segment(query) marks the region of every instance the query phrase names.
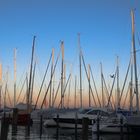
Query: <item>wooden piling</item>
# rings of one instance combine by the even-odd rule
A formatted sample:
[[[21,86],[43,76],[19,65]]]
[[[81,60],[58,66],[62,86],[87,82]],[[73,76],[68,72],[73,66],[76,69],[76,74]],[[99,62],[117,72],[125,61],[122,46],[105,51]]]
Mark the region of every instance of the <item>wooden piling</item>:
[[[56,140],[60,139],[59,138],[59,114],[57,114],[57,122],[55,123],[57,123],[56,136]]]
[[[31,118],[30,114],[27,114],[27,121],[28,119],[27,124],[27,136],[31,135],[30,134],[30,128],[31,122]]]
[[[19,109],[15,108],[13,110],[12,122],[12,126],[13,125],[17,126],[18,120],[18,110]]]
[[[82,121],[82,140],[88,140],[88,127],[89,119],[87,118],[83,118]]]
[[[120,134],[121,140],[123,140],[123,117],[121,115],[120,122],[120,126],[121,124],[120,130]]]
[[[9,115],[9,120],[11,121],[12,125],[12,136],[16,136],[17,132],[18,118],[18,109],[15,109],[14,107],[13,112],[12,119],[10,113]]]
[[[99,140],[100,130],[100,123],[99,114],[97,117],[97,140]]]
[[[78,118],[77,113],[76,111],[75,118],[75,140],[77,140],[77,120]]]
[[[9,121],[6,117],[6,115],[4,111],[4,116],[1,121],[1,131],[0,140],[7,140],[8,134],[9,125]]]
[[[42,131],[43,119],[41,114],[40,119],[40,139],[42,135]]]

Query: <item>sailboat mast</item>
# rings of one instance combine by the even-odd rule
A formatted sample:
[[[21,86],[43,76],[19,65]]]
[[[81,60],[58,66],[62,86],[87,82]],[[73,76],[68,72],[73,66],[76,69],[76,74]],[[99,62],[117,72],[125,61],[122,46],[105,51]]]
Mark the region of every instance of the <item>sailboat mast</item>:
[[[14,108],[16,104],[16,71],[17,73],[16,66],[16,55],[17,51],[15,47],[14,52]]]
[[[104,100],[104,89],[103,84],[104,86],[103,81],[103,74],[102,63],[100,63],[101,71],[101,81],[102,93],[102,107],[106,106],[105,105]]]
[[[33,95],[34,83],[35,75],[36,65],[36,61],[34,65],[33,72],[32,83],[31,90],[30,101],[30,105],[32,105],[33,101],[32,97],[33,99]]]
[[[69,86],[68,93],[68,97],[67,108],[69,108],[70,100],[71,87],[71,79],[70,77]]]
[[[133,55],[134,66],[135,80],[135,84],[136,98],[136,111],[139,112],[139,102],[138,93],[139,95],[138,90],[138,85],[137,72],[137,68],[136,55],[135,40],[135,34],[134,19],[134,12],[135,11],[131,10],[131,14],[132,26],[132,41]]]
[[[4,100],[4,110],[6,107],[6,101],[7,93],[7,89],[8,77],[9,69],[8,67],[6,74],[6,83],[5,87]]]
[[[66,63],[64,64],[63,73],[63,92],[64,92],[64,88],[66,84]],[[65,104],[65,100],[66,94],[64,97],[64,93],[63,95],[63,108]]]
[[[132,96],[133,89],[133,85],[132,87],[133,81],[133,58],[131,54],[131,75],[130,88],[130,112],[132,112],[133,101],[132,103],[133,99],[133,94]]]
[[[53,77],[52,81],[53,79],[52,88],[52,109],[54,106],[53,102],[55,97],[54,98],[55,88],[55,71]],[[54,67],[54,47],[53,49],[52,62],[53,67],[52,65],[53,69]],[[52,72],[51,76],[53,74]],[[52,71],[53,73],[53,70]]]
[[[62,58],[61,67],[61,108],[65,107],[63,106],[64,104],[63,89],[64,86],[63,85],[64,71],[64,42],[62,40],[61,45]]]
[[[119,83],[119,57],[117,55],[117,108],[120,108],[120,96]]]
[[[52,107],[52,82],[53,76],[52,76],[51,76],[50,83],[50,94],[49,103],[49,107]],[[52,50],[52,61],[51,70],[51,74],[52,75],[54,62],[54,47]]]
[[[78,33],[78,39],[79,53],[79,58],[80,72],[80,106],[82,109],[82,76],[81,63],[82,55],[80,43],[80,33]]]
[[[90,94],[91,90],[90,77],[90,65],[88,65],[88,77],[89,89],[89,107],[91,107],[91,92]]]
[[[34,35],[33,41],[32,52],[31,61],[30,70],[29,83],[27,97],[27,111],[29,114],[31,110],[29,109],[31,109],[30,106],[30,98],[31,92],[32,88],[31,90],[32,82],[32,73],[33,65],[34,53],[35,39],[36,38]]]
[[[74,108],[76,108],[76,93],[77,89],[76,91],[77,87],[77,77],[75,75],[75,94],[74,98],[75,96],[74,101]]]

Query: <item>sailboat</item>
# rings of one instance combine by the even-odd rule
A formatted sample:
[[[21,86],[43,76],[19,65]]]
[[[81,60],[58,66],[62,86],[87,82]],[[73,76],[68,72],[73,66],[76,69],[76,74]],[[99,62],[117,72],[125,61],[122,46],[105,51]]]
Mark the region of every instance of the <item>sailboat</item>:
[[[127,119],[126,121],[126,116],[129,116],[130,115],[130,111],[123,109],[119,109],[121,108],[117,107],[114,112],[113,112],[108,116],[109,117],[105,119],[100,115],[101,116],[97,116],[96,120],[99,119],[99,132],[102,133],[109,133],[113,134],[116,133],[120,133],[121,128],[122,126],[123,132],[123,133],[127,133],[127,128],[126,123]],[[97,123],[93,124],[92,128],[92,132],[95,133],[97,133],[98,129],[97,128],[98,123],[96,122]],[[116,70],[114,79],[115,79],[117,71],[118,71],[118,65]],[[111,95],[112,94],[112,90],[111,89],[110,95]],[[117,105],[119,105],[119,101],[118,99]],[[119,89],[118,86],[118,82],[117,85],[117,89]],[[110,96],[109,100],[112,97]],[[109,106],[109,101],[108,104]]]
[[[140,128],[140,119],[139,104],[139,100],[138,93],[139,95],[138,89],[138,85],[137,70],[136,56],[135,41],[135,34],[134,19],[134,12],[135,11],[131,10],[132,24],[132,41],[133,57],[134,68],[135,80],[135,86],[136,102],[136,110],[135,114],[134,114],[131,116],[127,117],[127,125],[134,133],[138,132],[139,134]]]
[[[34,76],[33,65],[34,54],[35,38],[36,38],[34,35],[33,40],[32,52],[31,61],[30,71],[29,80],[29,84],[27,88],[27,102],[26,104],[22,103],[20,103],[16,105],[16,75],[14,75],[15,78],[14,79],[15,83],[14,81],[14,106],[12,114],[12,120],[11,120],[13,124],[24,125],[28,125],[32,124],[32,120],[30,116],[30,114],[32,110],[33,106],[31,105],[32,99],[31,100],[32,96],[33,80]],[[14,70],[16,73],[16,68],[14,65]],[[14,64],[16,64],[15,62],[16,58],[14,58]]]
[[[129,134],[131,132],[135,132],[140,130],[140,122],[139,107],[138,92],[138,88],[137,71],[136,54],[135,44],[134,27],[134,14],[133,10],[131,10],[132,24],[132,43],[133,57],[134,65],[135,79],[135,83],[136,101],[136,114],[134,115],[129,111],[125,110],[121,110],[118,108],[117,109],[113,117],[111,114],[108,119],[100,121],[100,124],[99,129],[100,133],[120,133],[122,127],[123,134],[124,133],[128,133],[128,127],[132,129],[129,130]],[[118,99],[118,106],[119,108],[120,106],[120,101],[121,97],[119,92],[118,77],[117,75],[117,91],[117,92],[120,97]],[[97,123],[93,125],[92,130],[93,132],[97,132]],[[115,77],[117,73],[118,75],[119,73],[118,65],[117,64],[117,68],[116,72]],[[128,71],[131,63],[131,59],[128,67]],[[130,87],[130,92],[132,92],[132,87]],[[121,123],[121,118],[124,121],[122,122]],[[132,86],[132,80],[130,85]],[[133,104],[131,103],[130,103],[131,105]],[[128,73],[127,71],[127,73],[126,76]],[[131,106],[130,108],[132,108]],[[132,72],[131,73],[132,75]]]

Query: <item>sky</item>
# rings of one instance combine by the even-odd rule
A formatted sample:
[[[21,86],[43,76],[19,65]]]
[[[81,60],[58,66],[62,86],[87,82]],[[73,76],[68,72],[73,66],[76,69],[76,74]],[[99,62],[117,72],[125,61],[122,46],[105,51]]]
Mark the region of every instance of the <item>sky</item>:
[[[85,58],[86,64],[90,64],[94,72],[94,75],[97,82],[98,88],[100,88],[100,62],[102,62],[105,75],[108,82],[110,82],[110,74],[114,73],[115,68],[116,64],[116,56],[119,56],[120,74],[120,81],[123,82],[130,57],[131,39],[131,19],[130,12],[131,8],[135,9],[136,42],[136,48],[139,49],[138,38],[139,33],[140,29],[140,1],[138,0],[11,0],[0,0],[0,61],[3,67],[3,74],[4,76],[8,67],[9,69],[9,78],[12,82],[13,78],[13,52],[14,48],[17,48],[17,82],[22,75],[28,68],[30,63],[31,55],[32,40],[34,35],[36,36],[35,52],[36,58],[38,65],[38,74],[41,82],[52,48],[55,48],[55,59],[60,49],[60,41],[63,40],[65,47],[65,61],[68,73],[69,74],[72,64],[73,75],[78,75],[79,71],[78,56],[78,38],[77,34],[80,33],[81,45],[82,50]],[[56,72],[59,76],[60,69],[59,67]],[[136,56],[139,60],[139,51]],[[139,71],[139,61],[138,63],[138,73]],[[85,77],[83,73],[83,80]],[[13,85],[9,83],[9,85]]]

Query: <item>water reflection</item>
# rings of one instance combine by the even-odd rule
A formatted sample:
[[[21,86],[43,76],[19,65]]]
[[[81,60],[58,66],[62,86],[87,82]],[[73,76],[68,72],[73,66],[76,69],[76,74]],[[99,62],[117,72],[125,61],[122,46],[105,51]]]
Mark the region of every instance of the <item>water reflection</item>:
[[[68,129],[46,128],[42,127],[42,134],[40,134],[40,125],[38,124],[34,124],[34,125],[30,127],[30,132],[27,131],[29,131],[27,127],[23,126],[16,126],[18,127],[12,126],[10,125],[9,127],[8,140],[41,140],[74,140],[77,138],[77,140],[81,140],[82,138],[82,130],[77,130],[77,136],[75,136],[75,130],[73,129]],[[92,133],[93,132],[89,132],[89,135],[88,140],[113,140],[139,140],[139,136],[133,135],[123,135],[123,137],[120,136],[122,135],[100,135],[98,138],[97,135]]]

